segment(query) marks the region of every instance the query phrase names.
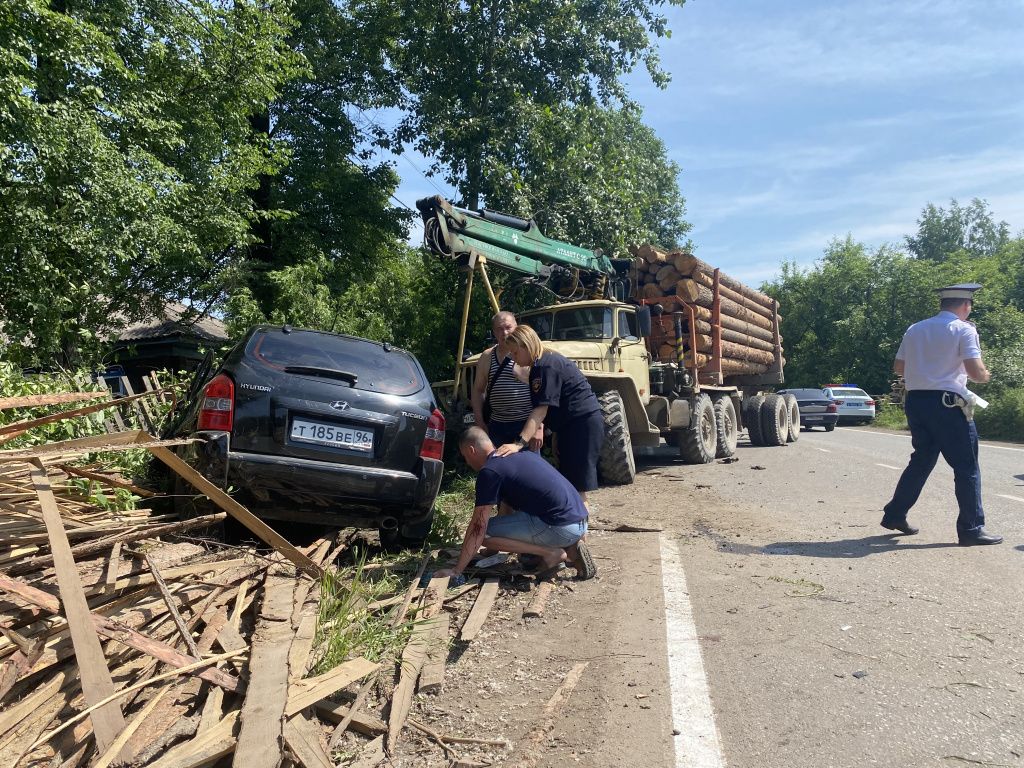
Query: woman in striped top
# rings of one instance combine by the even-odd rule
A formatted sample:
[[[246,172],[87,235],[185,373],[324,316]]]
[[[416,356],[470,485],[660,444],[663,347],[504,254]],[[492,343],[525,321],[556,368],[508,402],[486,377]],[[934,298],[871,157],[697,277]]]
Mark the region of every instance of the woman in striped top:
[[[485,428],[494,444],[499,445],[513,441],[520,436],[533,406],[529,387],[526,380],[528,369],[518,365],[512,360],[505,342],[507,337],[518,325],[512,312],[500,311],[492,319],[492,331],[497,344],[481,355],[477,363],[475,381],[471,396],[471,401],[476,424]],[[528,448],[538,451],[543,443],[543,425],[529,439]],[[484,400],[490,404],[490,419],[484,419]]]

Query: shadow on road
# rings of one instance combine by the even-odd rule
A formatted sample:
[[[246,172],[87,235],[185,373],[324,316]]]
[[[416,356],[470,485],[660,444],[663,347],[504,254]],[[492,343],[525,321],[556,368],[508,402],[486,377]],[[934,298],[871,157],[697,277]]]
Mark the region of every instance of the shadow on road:
[[[800,541],[778,542],[760,548],[743,545],[721,546],[722,551],[736,552],[741,549],[751,549],[760,554],[773,555],[788,555],[827,558],[861,558],[874,554],[899,550],[920,550],[949,548],[958,546],[957,542],[920,543],[922,544],[907,543],[910,537],[893,534],[885,534],[853,539],[814,542]]]

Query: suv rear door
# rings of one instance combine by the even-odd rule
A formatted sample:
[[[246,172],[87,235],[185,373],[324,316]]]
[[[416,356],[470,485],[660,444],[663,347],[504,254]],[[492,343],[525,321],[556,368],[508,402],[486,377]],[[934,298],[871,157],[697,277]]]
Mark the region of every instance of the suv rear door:
[[[232,450],[410,471],[415,469],[434,403],[422,369],[411,353],[355,337],[310,331],[259,327],[253,331],[233,369],[236,397]]]

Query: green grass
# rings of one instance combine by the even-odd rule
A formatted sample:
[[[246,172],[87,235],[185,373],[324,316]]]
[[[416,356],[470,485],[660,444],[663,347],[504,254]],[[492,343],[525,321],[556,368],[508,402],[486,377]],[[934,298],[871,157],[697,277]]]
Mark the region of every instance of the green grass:
[[[902,408],[896,405],[886,404],[877,414],[871,426],[896,430],[909,430],[905,414]]]
[[[427,548],[440,548],[460,545],[473,510],[475,498],[475,476],[452,471],[446,475],[442,483],[442,489],[436,500],[433,526],[427,541]]]
[[[404,594],[426,553],[421,551],[377,555],[370,561],[363,552],[350,567],[327,573],[321,583],[321,601],[315,646],[318,660],[314,670],[318,673],[328,670],[350,658],[361,655],[372,661],[398,658],[416,619],[412,610],[396,628],[391,626],[400,604],[378,611],[368,611],[367,606],[375,601]],[[463,468],[446,473],[435,506],[434,522],[425,549],[429,550],[460,545],[474,506],[475,477]]]

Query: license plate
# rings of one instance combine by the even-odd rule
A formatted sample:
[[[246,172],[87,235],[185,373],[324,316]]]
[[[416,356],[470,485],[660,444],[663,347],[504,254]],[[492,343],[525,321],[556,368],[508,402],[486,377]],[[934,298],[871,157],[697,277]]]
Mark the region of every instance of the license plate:
[[[291,439],[295,441],[304,442],[365,452],[371,452],[373,448],[373,435],[372,431],[299,419],[294,419],[291,428]]]

